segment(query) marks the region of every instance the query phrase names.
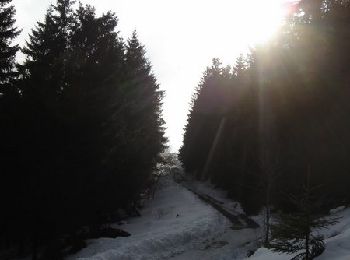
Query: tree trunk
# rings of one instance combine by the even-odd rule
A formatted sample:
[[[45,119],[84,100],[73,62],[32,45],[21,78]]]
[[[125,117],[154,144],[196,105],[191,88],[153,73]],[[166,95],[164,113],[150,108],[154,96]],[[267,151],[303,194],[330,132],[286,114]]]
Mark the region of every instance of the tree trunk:
[[[305,253],[305,260],[309,260],[310,259],[309,252],[310,252],[309,249],[309,243],[310,235],[309,231],[306,235],[305,242],[305,248],[306,252]]]
[[[22,238],[20,238],[18,242],[18,251],[17,253],[18,257],[22,257],[24,254],[24,239]]]
[[[266,207],[265,224],[265,236],[264,243],[265,247],[268,247],[269,243],[269,239],[270,235],[269,237],[270,229],[270,208],[268,204]]]
[[[226,123],[226,117],[223,117],[220,122],[220,124],[217,131],[214,139],[205,164],[203,170],[201,174],[201,180],[207,180],[209,176],[208,175],[209,168],[212,161],[215,153],[223,131],[225,127]]]
[[[38,245],[37,236],[35,235],[33,236],[32,247],[32,260],[37,260],[38,258]]]
[[[271,204],[270,200],[272,185],[272,178],[270,174],[268,176],[266,194],[265,209],[266,207],[265,222],[265,237],[264,244],[266,248],[269,244],[270,223],[271,213],[270,208],[270,204]]]

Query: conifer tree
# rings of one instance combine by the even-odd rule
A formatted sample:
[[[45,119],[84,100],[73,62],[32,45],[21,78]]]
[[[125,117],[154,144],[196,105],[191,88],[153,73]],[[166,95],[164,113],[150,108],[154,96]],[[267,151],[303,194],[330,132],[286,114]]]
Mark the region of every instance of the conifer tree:
[[[49,230],[49,235],[55,237],[65,231],[70,232],[82,225],[89,225],[96,233],[105,216],[120,208],[126,208],[135,201],[147,182],[164,144],[161,111],[161,101],[163,93],[159,89],[149,63],[145,57],[145,51],[135,34],[126,47],[116,30],[118,20],[114,13],[110,12],[97,17],[94,7],[80,5],[76,11],[71,10],[73,1],[59,0],[56,5],[50,7],[43,22],[34,29],[24,50],[27,58],[21,69],[23,73],[23,98],[27,107],[27,131],[23,138],[28,145],[24,146],[25,151],[31,151],[25,160],[29,168],[36,169],[28,185],[37,191],[27,198],[37,207],[31,211],[34,226],[39,227],[41,231]],[[46,197],[51,197],[50,204],[45,204]],[[51,225],[56,230],[50,230]],[[41,237],[46,234],[38,233]]]
[[[160,90],[150,64],[146,57],[144,46],[140,42],[136,32],[133,32],[132,37],[127,41],[125,64],[125,83],[126,103],[124,116],[126,116],[125,120],[128,127],[127,133],[129,142],[125,148],[124,153],[137,155],[138,166],[134,167],[133,174],[137,174],[134,180],[138,189],[142,188],[142,185],[149,177],[155,162],[159,160],[159,152],[163,150],[165,141],[161,105],[161,101],[165,92]],[[141,150],[145,151],[142,153],[136,152]]]
[[[301,193],[295,196],[293,195],[289,195],[289,200],[295,206],[295,211],[289,214],[283,213],[280,216],[277,224],[272,226],[272,235],[273,239],[270,244],[272,250],[289,254],[298,254],[292,258],[294,259],[307,260],[313,259],[321,254],[325,250],[325,245],[322,236],[315,234],[315,230],[323,229],[332,224],[336,223],[336,219],[329,219],[323,218],[318,214],[320,203],[315,197],[315,190],[318,187],[312,187],[310,184],[310,171],[307,175],[307,180]]]
[[[46,14],[44,22],[38,22],[36,28],[32,30],[29,41],[23,49],[23,52],[26,56],[26,60],[22,69],[25,77],[27,77],[26,86],[23,90],[26,95],[26,89],[32,89],[31,93],[35,93],[36,97],[39,97],[47,108],[51,108],[55,106],[59,95],[67,85],[66,67],[67,59],[67,54],[69,47],[69,42],[73,21],[73,13],[72,6],[75,1],[69,0],[58,0],[56,5],[50,6]]]
[[[16,206],[14,201],[16,201],[19,189],[18,176],[15,170],[18,165],[17,159],[19,155],[18,145],[19,143],[18,139],[20,132],[16,123],[16,119],[20,113],[20,107],[19,92],[15,81],[16,81],[18,74],[15,69],[15,57],[18,50],[18,46],[13,44],[13,41],[20,31],[15,26],[15,9],[10,0],[1,0],[0,3],[0,126],[0,136],[1,140],[0,151],[0,203],[3,209],[0,215],[0,249],[3,245],[3,242],[10,244],[13,233],[17,234],[19,230],[11,225],[16,217]]]
[[[349,127],[347,116],[350,107],[348,102],[349,62],[346,54],[349,44],[350,35],[347,29],[350,24],[350,1],[338,1],[307,0],[299,2],[298,7],[293,7],[296,11],[287,20],[276,39],[269,44],[252,49],[246,62],[239,58],[231,76],[230,86],[232,93],[226,115],[227,121],[221,144],[217,147],[210,171],[214,183],[228,190],[230,195],[241,202],[245,210],[254,209],[255,214],[262,204],[270,204],[281,209],[290,207],[290,203],[278,194],[278,187],[283,187],[287,191],[293,193],[297,190],[305,176],[304,168],[310,162],[314,165],[318,178],[314,178],[319,184],[326,183],[332,184],[319,190],[320,194],[331,193],[322,208],[334,207],[341,198],[349,199],[347,188],[350,180],[347,173],[350,166],[348,157]],[[215,108],[211,106],[210,100],[204,100],[200,90],[194,97],[194,108],[189,115],[184,138],[184,144],[180,152],[180,157],[188,173],[200,172],[210,151],[199,140],[213,138],[207,123],[201,125],[197,114],[202,106],[208,114],[214,114]],[[214,92],[219,92],[225,83],[215,80]],[[215,122],[207,114],[202,121]],[[264,154],[268,154],[267,159],[262,159]],[[212,97],[217,97],[217,93],[213,93]],[[322,46],[315,48],[322,41]]]
[[[225,83],[230,77],[229,73],[222,65],[219,59],[213,59],[211,66],[207,68],[192,98],[192,106],[189,113],[185,130],[184,139],[184,143],[180,151],[180,157],[185,166],[186,170],[197,178],[201,178],[210,150],[212,146],[223,115],[227,106],[227,101],[230,95],[229,93],[229,89]],[[201,130],[206,129],[206,131]]]
[[[18,45],[13,45],[12,42],[18,35],[20,32],[15,26],[15,10],[14,6],[9,4],[13,1],[11,0],[1,0],[0,3],[0,67],[0,95],[2,96],[9,95],[16,92],[15,87],[11,84],[16,74],[14,70],[15,64],[15,56],[19,48]]]

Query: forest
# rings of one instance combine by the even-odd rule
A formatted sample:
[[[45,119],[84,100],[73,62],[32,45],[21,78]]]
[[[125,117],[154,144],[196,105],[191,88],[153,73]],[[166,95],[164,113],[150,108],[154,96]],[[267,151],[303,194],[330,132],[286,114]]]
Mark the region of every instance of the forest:
[[[330,209],[350,202],[349,188],[350,184],[350,123],[349,118],[350,108],[349,69],[350,59],[348,48],[350,41],[350,2],[333,0],[300,1],[295,11],[290,15],[276,37],[267,44],[253,47],[248,55],[241,55],[232,66],[225,66],[217,59],[213,59],[212,65],[207,68],[192,98],[192,104],[185,130],[184,143],[180,151],[180,158],[188,174],[199,180],[209,180],[219,187],[228,191],[230,197],[240,202],[247,214],[256,215],[264,208],[276,212],[280,211],[305,216],[288,220],[296,224],[309,216],[324,214]],[[290,238],[297,238],[290,227],[285,232],[290,233]],[[308,256],[299,259],[313,259]],[[265,242],[269,242],[268,234]]]
[[[92,5],[84,5],[73,0],[58,0],[48,7],[45,15],[32,29],[23,47],[14,43],[22,30],[16,26],[16,10],[12,0],[0,0],[0,253],[10,251],[8,260],[31,256],[33,260],[60,260],[87,247],[86,240],[104,237],[125,237],[131,235],[123,230],[110,228],[109,224],[140,215],[141,203],[144,195],[152,193],[159,176],[154,175],[158,166],[168,160],[172,163],[164,166],[160,171],[171,172],[176,156],[163,154],[167,147],[166,131],[162,113],[164,96],[146,54],[146,49],[139,39],[136,30],[127,40],[121,37],[117,15],[110,11],[100,15]],[[276,35],[266,43],[253,45],[247,53],[243,53],[230,65],[226,66],[216,57],[206,69],[193,95],[181,147],[178,156],[182,166],[177,169],[178,182],[190,180],[213,184],[216,188],[226,191],[229,198],[242,206],[244,218],[260,215],[264,218],[261,245],[274,251],[297,254],[293,259],[313,259],[323,253],[326,247],[323,237],[314,234],[313,229],[324,229],[338,222],[338,218],[324,218],[332,208],[350,204],[350,87],[350,0],[302,0],[297,2]],[[159,209],[157,213],[158,220],[167,214]],[[191,196],[180,190],[180,195],[191,201]],[[208,212],[199,202],[198,209]],[[175,218],[181,218],[183,213],[176,212]],[[25,60],[19,61],[18,54],[22,54]],[[184,168],[184,177],[179,171]]]
[[[56,240],[65,234],[72,234],[82,226],[89,226],[91,230],[97,230],[118,209],[123,209],[129,214],[136,214],[136,205],[141,194],[152,180],[152,172],[165,146],[165,140],[161,107],[163,94],[152,71],[151,65],[145,56],[145,49],[138,39],[136,31],[126,42],[117,34],[118,19],[112,11],[97,16],[94,7],[80,4],[75,10],[73,0],[59,0],[48,8],[44,19],[34,27],[23,49],[11,43],[21,32],[15,25],[15,9],[10,0],[0,0],[0,120],[1,124],[0,171],[0,248],[18,247],[19,255],[24,254],[32,247],[35,260],[36,248]],[[22,51],[26,60],[19,65],[16,61],[16,53]]]

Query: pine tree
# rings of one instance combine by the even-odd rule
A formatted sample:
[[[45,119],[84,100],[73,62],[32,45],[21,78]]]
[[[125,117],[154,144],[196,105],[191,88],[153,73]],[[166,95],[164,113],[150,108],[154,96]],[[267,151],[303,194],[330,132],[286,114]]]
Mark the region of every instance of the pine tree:
[[[12,41],[18,36],[20,32],[15,26],[15,10],[14,6],[8,4],[13,0],[1,0],[0,3],[0,97],[6,95],[10,95],[10,93],[15,93],[16,91],[11,81],[15,78],[17,74],[14,70],[15,64],[15,55],[19,49],[18,45],[12,45]]]
[[[163,151],[165,141],[161,105],[164,92],[160,90],[150,64],[146,57],[145,49],[138,39],[137,33],[133,32],[132,36],[128,41],[126,48],[125,71],[125,83],[126,103],[124,116],[126,124],[128,128],[127,132],[129,142],[124,151],[128,154],[135,154],[138,162],[138,166],[134,167],[133,174],[136,174],[134,181],[137,183],[135,187],[137,189],[143,188],[143,183],[150,178],[150,174],[155,164],[159,159],[159,153]],[[132,163],[130,160],[128,163]]]
[[[211,66],[207,68],[192,98],[192,106],[189,113],[185,130],[184,139],[184,143],[180,151],[180,157],[185,166],[186,170],[197,178],[208,177],[207,173],[203,174],[204,169],[210,167],[206,163],[211,149],[215,139],[216,134],[223,116],[227,107],[228,100],[230,96],[229,88],[226,84],[231,76],[228,70],[222,67],[222,65],[219,59],[213,59]],[[206,131],[201,130],[206,129]]]
[[[260,178],[258,142],[259,138],[258,131],[259,127],[256,107],[258,103],[250,76],[251,70],[249,60],[239,56],[233,68],[223,67],[218,60],[214,60],[211,68],[206,71],[197,93],[193,96],[193,106],[189,115],[184,138],[184,144],[180,152],[180,157],[187,171],[199,177],[204,172],[207,178],[209,177],[213,183],[229,191],[229,195],[240,202],[248,213],[258,213],[261,203],[261,195],[257,194]]]
[[[94,7],[80,5],[75,15],[78,19],[74,25],[71,41],[71,51],[69,55],[69,69],[68,76],[71,86],[63,94],[64,100],[63,113],[65,124],[73,130],[72,141],[69,147],[69,153],[74,160],[79,160],[80,164],[76,165],[79,179],[84,179],[84,183],[77,181],[81,189],[94,191],[98,195],[86,194],[80,200],[88,215],[93,215],[97,212],[107,214],[113,211],[125,201],[127,197],[122,193],[125,186],[121,183],[122,176],[127,176],[128,169],[121,166],[127,157],[122,153],[121,144],[127,140],[125,134],[125,123],[122,119],[122,112],[124,95],[123,84],[124,45],[115,29],[117,22],[116,16],[111,11],[97,18]],[[91,218],[93,222],[99,221],[96,216]],[[103,206],[99,201],[104,201]]]
[[[15,202],[18,197],[19,188],[16,187],[20,186],[16,169],[18,165],[17,159],[19,155],[18,147],[20,131],[18,131],[18,125],[16,122],[21,109],[20,97],[16,81],[18,74],[15,68],[15,57],[18,50],[18,46],[11,43],[20,32],[15,26],[15,9],[10,0],[1,0],[0,3],[0,125],[1,123],[0,132],[1,143],[0,148],[0,163],[1,167],[0,174],[0,203],[2,206],[2,213],[0,216],[0,249],[4,242],[11,245],[11,241],[13,234],[19,234],[19,230],[12,225],[17,217],[15,214],[17,206]]]
[[[14,117],[1,113],[1,122],[7,126],[1,128],[1,133],[11,133],[10,139],[5,136],[6,144],[2,141],[1,152],[7,155],[0,158],[2,167],[0,187],[1,197],[4,212],[0,217],[0,233],[11,238],[27,239],[33,243],[33,259],[37,258],[38,242],[45,241],[42,247],[58,238],[64,233],[74,233],[80,226],[89,225],[96,236],[106,216],[119,208],[128,208],[136,202],[141,192],[149,182],[150,175],[155,168],[165,142],[161,106],[163,94],[160,90],[150,64],[146,57],[145,50],[135,33],[126,45],[120,37],[116,29],[118,21],[114,13],[110,12],[97,17],[94,7],[80,5],[77,10],[73,10],[73,0],[58,0],[55,5],[51,5],[48,9],[43,22],[39,22],[33,30],[23,50],[26,57],[24,64],[20,66],[20,79],[15,82],[20,94],[13,105],[17,112]],[[15,74],[8,73],[8,79],[1,83],[10,83]],[[7,95],[0,99],[1,106]]]
[[[58,0],[56,4],[49,7],[43,22],[38,22],[36,28],[33,29],[28,41],[23,49],[26,59],[20,70],[22,77],[20,84],[23,105],[22,118],[18,123],[21,133],[20,139],[22,144],[20,148],[22,154],[18,159],[28,170],[24,171],[17,169],[20,181],[27,180],[24,192],[26,196],[21,198],[21,203],[31,206],[21,208],[26,214],[27,224],[30,228],[25,230],[25,236],[29,237],[33,245],[33,260],[37,255],[38,242],[43,239],[49,243],[62,232],[69,232],[78,225],[78,221],[74,218],[75,212],[66,214],[76,200],[73,196],[73,188],[75,176],[66,168],[69,163],[62,163],[67,159],[64,154],[66,141],[70,137],[61,120],[62,93],[69,85],[66,70],[70,36],[73,19],[72,1]],[[31,173],[30,178],[26,176],[29,169]]]
[[[58,1],[56,5],[50,7],[43,23],[39,23],[24,51],[28,58],[22,68],[25,72],[24,89],[24,96],[32,110],[32,114],[41,123],[35,123],[32,128],[35,138],[30,141],[37,144],[37,156],[44,169],[51,167],[50,174],[56,181],[53,187],[42,192],[57,192],[61,197],[69,198],[69,203],[63,203],[59,200],[52,203],[56,215],[53,219],[59,216],[59,211],[72,213],[61,217],[62,229],[71,229],[82,224],[93,225],[93,230],[97,229],[103,215],[109,214],[119,207],[126,207],[137,199],[152,171],[164,142],[161,113],[161,100],[163,95],[151,71],[151,67],[145,56],[145,51],[135,34],[126,47],[116,31],[117,19],[112,11],[97,17],[93,7],[80,5],[74,13],[70,10],[72,1]],[[46,175],[38,174],[38,180],[44,187],[48,182]]]
[[[26,89],[32,88],[31,93],[35,93],[41,100],[47,108],[54,107],[60,94],[67,85],[66,65],[67,61],[67,54],[69,47],[69,42],[72,26],[74,20],[72,6],[75,1],[69,0],[58,0],[56,5],[50,6],[46,14],[44,22],[38,22],[36,28],[32,30],[29,41],[23,49],[23,52],[27,58],[22,68],[25,77],[27,77],[26,88],[23,90],[26,95]]]
[[[239,57],[231,73],[229,88],[231,92],[229,104],[225,108],[226,125],[222,135],[222,141],[216,148],[208,170],[211,180],[217,185],[229,191],[229,195],[240,201],[246,212],[257,213],[262,205],[290,211],[291,203],[278,193],[281,186],[288,193],[296,193],[304,179],[306,165],[311,163],[317,176],[314,183],[321,184],[328,183],[317,191],[318,195],[328,194],[321,208],[325,210],[335,206],[345,198],[349,201],[349,195],[347,191],[350,181],[349,174],[349,121],[346,117],[349,113],[349,61],[347,53],[350,42],[350,33],[347,29],[350,25],[350,2],[334,0],[304,0],[292,5],[294,12],[290,15],[277,38],[269,44],[252,49],[247,60]],[[205,81],[206,85],[200,85],[191,102],[193,106],[189,114],[184,137],[184,144],[180,151],[180,157],[188,173],[200,175],[207,160],[215,131],[209,125],[220,125],[213,116],[218,110],[214,105],[225,85],[223,80],[210,78]],[[270,213],[267,209],[265,241],[269,240],[268,223]],[[204,89],[210,85],[212,92]]]
[[[310,172],[308,172],[306,184],[303,188],[302,192],[296,196],[289,196],[289,200],[295,207],[295,212],[287,214],[283,213],[279,216],[278,224],[272,226],[272,235],[273,239],[270,244],[273,251],[286,253],[289,254],[293,254],[297,253],[297,255],[292,258],[296,260],[299,259],[306,260],[313,259],[321,254],[325,250],[325,245],[322,236],[315,234],[315,230],[323,229],[332,224],[336,223],[337,219],[326,219],[318,214],[320,204],[314,196],[316,187],[312,187],[310,184]]]

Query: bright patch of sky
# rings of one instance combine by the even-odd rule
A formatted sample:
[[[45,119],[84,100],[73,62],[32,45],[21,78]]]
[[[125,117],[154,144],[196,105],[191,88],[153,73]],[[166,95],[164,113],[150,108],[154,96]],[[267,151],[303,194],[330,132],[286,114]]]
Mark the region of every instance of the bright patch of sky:
[[[211,58],[218,57],[226,64],[234,64],[236,58],[241,52],[245,52],[250,44],[265,42],[276,30],[283,19],[283,3],[289,0],[219,0],[213,1],[205,0],[81,0],[85,4],[90,4],[96,7],[98,14],[110,10],[116,13],[119,19],[118,29],[125,40],[130,36],[133,30],[137,30],[140,39],[146,47],[147,55],[153,66],[153,70],[162,89],[166,91],[166,96],[164,100],[163,111],[170,146],[172,151],[177,151],[182,144],[183,132],[189,108],[190,99],[195,87],[197,86],[206,67],[211,64]],[[56,2],[55,0],[12,0],[17,9],[17,23],[19,28],[24,29],[21,35],[17,40],[22,46],[27,39],[31,29],[35,26],[36,21],[43,19],[48,6]]]

